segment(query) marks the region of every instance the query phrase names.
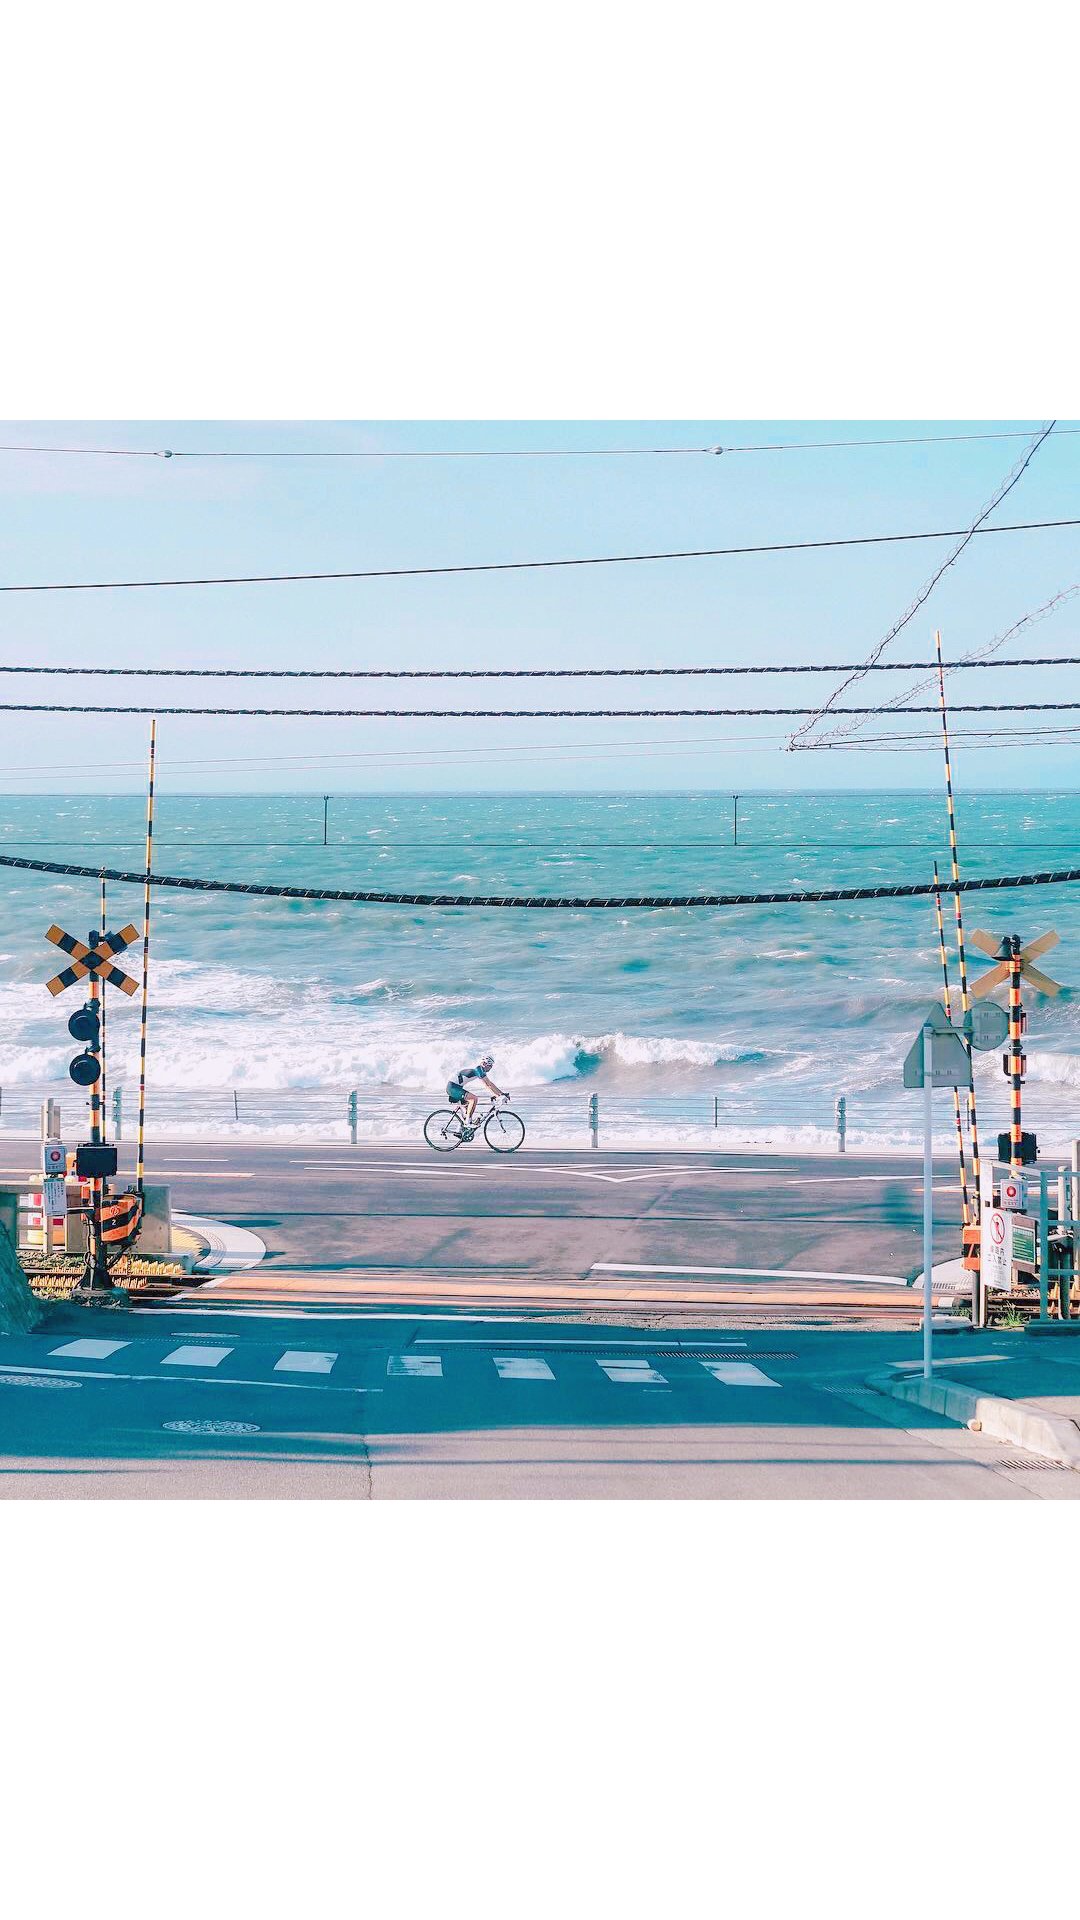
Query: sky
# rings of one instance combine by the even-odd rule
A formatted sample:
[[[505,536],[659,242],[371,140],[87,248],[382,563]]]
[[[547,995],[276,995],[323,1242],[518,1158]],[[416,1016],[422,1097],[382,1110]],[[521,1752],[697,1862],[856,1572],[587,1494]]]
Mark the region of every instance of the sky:
[[[393,452],[720,446],[1031,428],[1043,422],[721,421],[660,422],[5,422],[2,444],[160,449],[208,457],[149,459],[0,451],[0,584],[423,566],[824,539],[968,526],[1025,452],[1024,439],[756,453],[524,458],[392,458]],[[153,682],[80,677],[79,665],[329,667],[643,666],[863,660],[947,556],[948,541],[520,573],[2,596],[3,663],[71,666],[69,676],[0,676],[0,700],[230,705],[692,706],[801,705],[825,698],[842,676],[626,682]],[[940,784],[940,751],[785,751],[793,726],[782,719],[342,720],[165,717],[157,730],[161,785],[172,792],[904,789]],[[947,658],[979,647],[1080,579],[1078,527],[974,538],[885,657],[929,661],[939,625]],[[145,781],[147,718],[5,713],[0,785],[8,792],[135,792]],[[1073,744],[975,747],[961,733],[995,721],[954,716],[956,782],[974,788],[1072,788]],[[1080,518],[1080,437],[1062,420],[990,523]],[[949,700],[1080,699],[1073,668],[957,673]],[[1080,653],[1080,595],[1001,649],[1002,655]],[[854,705],[899,694],[906,675],[874,675],[845,696]],[[933,720],[897,719],[865,728],[872,737],[935,728]],[[340,458],[347,447],[386,457]]]

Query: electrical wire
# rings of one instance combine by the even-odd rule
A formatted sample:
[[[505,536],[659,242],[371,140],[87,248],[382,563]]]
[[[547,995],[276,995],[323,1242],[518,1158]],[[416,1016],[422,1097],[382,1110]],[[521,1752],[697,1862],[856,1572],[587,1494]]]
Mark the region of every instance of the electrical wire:
[[[364,709],[330,708],[307,709],[262,707],[240,708],[188,706],[0,702],[0,712],[227,717],[460,719],[644,718],[787,718],[813,714],[817,709],[801,707],[598,709]],[[961,713],[1049,712],[1080,710],[1080,701],[1050,701],[1044,702],[955,703],[952,710]],[[894,706],[896,714],[921,715],[937,711],[932,706]],[[834,709],[839,714],[878,715],[879,707],[851,707]]]
[[[1036,436],[1024,456],[1006,477],[949,554],[945,558],[905,611],[876,645],[864,665],[846,678],[830,695],[818,712],[794,731],[789,747],[795,746],[833,708],[835,702],[870,669],[926,602],[945,573],[958,559],[992,513],[1019,482],[1029,465],[1052,431],[1056,423],[1052,420]]]
[[[599,896],[476,895],[307,888],[266,883],[234,882],[155,873],[151,885],[177,890],[340,903],[435,907],[559,909],[652,909],[754,905],[799,905],[846,901],[925,897],[934,893],[933,882],[741,894],[641,895]],[[1013,876],[977,878],[942,884],[941,893],[1007,890],[1074,883],[1080,879],[1078,867]],[[51,862],[0,854],[0,866],[11,869],[145,886],[145,874],[91,866]]]
[[[649,667],[413,669],[363,668],[246,668],[0,664],[0,675],[84,677],[189,678],[395,680],[489,680],[754,676],[846,672],[862,663],[766,663]],[[1080,656],[1045,656],[992,659],[971,655],[946,667],[947,672],[979,667],[998,668],[1080,665]],[[921,671],[927,663],[921,661],[878,661],[865,671]]]
[[[566,558],[370,569],[328,570],[236,576],[190,576],[163,578],[0,584],[0,593],[30,593],[122,590],[424,577],[565,569],[665,561],[852,548],[962,538],[965,545],[972,537],[1080,526],[1080,518],[1065,518],[1030,522],[866,536],[833,537],[816,540],[751,544],[710,549],[673,550]]]
[[[347,448],[196,449],[123,448],[95,446],[47,446],[18,443],[0,445],[0,453],[138,458],[158,460],[265,459],[313,459],[428,460],[457,459],[614,458],[695,455],[706,456],[949,444],[1028,438],[1030,428],[960,433],[873,437],[811,441],[692,445],[568,448],[410,449]],[[1058,429],[1071,435],[1080,432],[1078,426]]]

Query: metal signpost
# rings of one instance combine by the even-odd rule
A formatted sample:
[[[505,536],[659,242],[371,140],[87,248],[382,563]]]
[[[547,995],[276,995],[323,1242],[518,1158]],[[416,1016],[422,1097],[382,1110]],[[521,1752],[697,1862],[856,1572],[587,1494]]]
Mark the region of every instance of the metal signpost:
[[[923,1375],[929,1379],[932,1374],[933,1158],[932,1133],[934,1087],[970,1087],[972,1082],[971,1060],[964,1034],[949,1021],[942,1006],[935,1004],[929,1010],[922,1027],[904,1062],[903,1083],[908,1088],[923,1088],[924,1096],[923,1212]]]

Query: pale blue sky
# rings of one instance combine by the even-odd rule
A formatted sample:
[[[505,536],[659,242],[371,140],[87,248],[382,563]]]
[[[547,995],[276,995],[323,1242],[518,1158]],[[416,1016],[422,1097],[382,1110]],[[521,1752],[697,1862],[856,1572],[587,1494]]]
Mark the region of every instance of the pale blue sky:
[[[5,423],[3,442],[250,450],[253,459],[132,460],[0,454],[0,581],[13,582],[422,565],[821,538],[968,525],[1023,452],[1023,440],[713,457],[481,460],[264,459],[269,448],[505,448],[714,444],[974,430],[1016,422],[679,422],[597,423]],[[948,550],[943,542],[520,574],[107,593],[4,595],[4,660],[47,663],[362,666],[598,665],[861,659],[904,610]],[[454,721],[220,720],[167,718],[159,726],[162,785],[173,791],[325,791],[442,789],[931,787],[941,780],[937,753],[784,753],[789,724],[778,721]],[[676,705],[801,704],[830,690],[830,678],[624,683],[511,683],[415,683],[134,682],[3,677],[3,697],[319,705]],[[1080,577],[1079,528],[975,539],[889,654],[927,658],[939,624],[948,656],[976,647]],[[8,791],[131,790],[142,784],[146,720],[6,714],[2,784]],[[1003,521],[1080,517],[1080,436],[1052,436],[994,518]],[[964,787],[1072,787],[1076,750],[1068,745],[975,751],[956,744],[957,780]],[[968,673],[951,681],[951,699],[1080,698],[1080,673],[1061,671]],[[1080,652],[1080,597],[1005,649],[1017,653]],[[903,675],[866,680],[850,700],[900,692]]]

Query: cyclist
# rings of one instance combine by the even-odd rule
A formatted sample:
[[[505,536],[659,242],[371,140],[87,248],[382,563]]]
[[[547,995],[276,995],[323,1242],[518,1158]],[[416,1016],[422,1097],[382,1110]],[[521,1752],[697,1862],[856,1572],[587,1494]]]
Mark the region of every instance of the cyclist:
[[[478,1083],[486,1087],[495,1095],[502,1098],[509,1098],[488,1076],[494,1064],[494,1056],[487,1053],[477,1065],[464,1068],[447,1083],[447,1095],[452,1105],[464,1103],[467,1124],[471,1126],[478,1103],[478,1093],[466,1090],[470,1083]]]

